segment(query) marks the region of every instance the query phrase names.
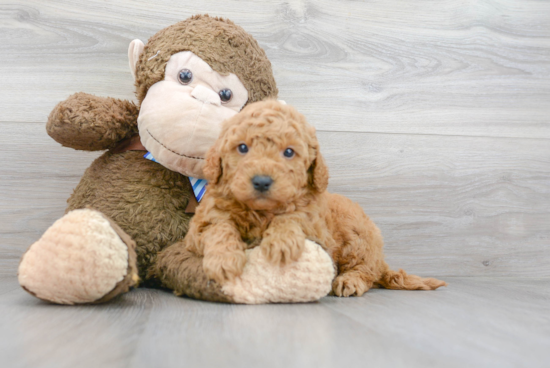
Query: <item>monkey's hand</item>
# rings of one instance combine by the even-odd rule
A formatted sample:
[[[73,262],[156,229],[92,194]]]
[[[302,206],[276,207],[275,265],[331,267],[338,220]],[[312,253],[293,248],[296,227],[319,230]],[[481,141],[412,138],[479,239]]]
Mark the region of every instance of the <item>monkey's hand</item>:
[[[129,101],[106,97],[100,97],[84,93],[76,93],[58,104],[49,115],[46,127],[47,133],[55,140],[64,146],[80,150],[96,151],[114,148],[122,140],[130,137],[138,132],[137,121],[139,110],[135,104]]]

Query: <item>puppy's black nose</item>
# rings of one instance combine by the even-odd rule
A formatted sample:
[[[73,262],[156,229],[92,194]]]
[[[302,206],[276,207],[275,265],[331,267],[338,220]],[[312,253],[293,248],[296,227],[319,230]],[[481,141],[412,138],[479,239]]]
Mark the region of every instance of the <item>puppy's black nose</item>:
[[[268,191],[270,187],[273,182],[272,178],[268,176],[258,175],[259,176],[254,176],[251,180],[255,190],[259,191],[260,192],[264,192]]]

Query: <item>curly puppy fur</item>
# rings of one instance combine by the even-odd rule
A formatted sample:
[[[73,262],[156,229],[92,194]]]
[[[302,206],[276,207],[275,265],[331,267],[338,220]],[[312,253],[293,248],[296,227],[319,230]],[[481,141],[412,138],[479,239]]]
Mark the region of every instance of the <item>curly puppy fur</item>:
[[[306,238],[320,243],[331,256],[337,269],[337,276],[333,282],[333,293],[338,296],[359,296],[371,288],[379,286],[392,289],[431,290],[447,284],[443,281],[406,274],[403,270],[397,272],[390,270],[384,259],[381,232],[358,205],[345,197],[327,192],[328,170],[321,155],[314,128],[293,108],[270,100],[252,104],[224,124],[219,138],[208,154],[204,171],[209,181],[209,188],[190,225],[189,232],[180,246],[203,257],[203,265],[206,275],[221,284],[240,275],[246,262],[245,249],[259,246],[270,261],[283,266],[300,258]],[[268,191],[257,191],[251,180],[260,175],[270,177],[273,181]],[[282,153],[289,147],[295,152],[290,159]],[[237,148],[245,143],[249,151],[243,154]]]

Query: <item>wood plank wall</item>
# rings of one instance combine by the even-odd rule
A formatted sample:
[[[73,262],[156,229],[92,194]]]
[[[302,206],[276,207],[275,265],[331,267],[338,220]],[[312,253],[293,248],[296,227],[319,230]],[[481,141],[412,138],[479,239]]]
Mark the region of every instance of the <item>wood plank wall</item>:
[[[391,266],[425,275],[450,276],[550,276],[550,2],[498,0],[260,1],[97,1],[30,1],[0,2],[0,259],[0,274],[14,274],[21,253],[63,214],[65,202],[88,164],[99,155],[62,148],[45,134],[44,122],[56,103],[77,91],[133,99],[133,84],[126,57],[128,43],[136,37],[145,41],[160,29],[200,12],[231,18],[256,37],[271,59],[282,99],[297,107],[318,129],[323,152],[331,168],[331,190],[346,195],[359,202],[385,233],[387,258]]]

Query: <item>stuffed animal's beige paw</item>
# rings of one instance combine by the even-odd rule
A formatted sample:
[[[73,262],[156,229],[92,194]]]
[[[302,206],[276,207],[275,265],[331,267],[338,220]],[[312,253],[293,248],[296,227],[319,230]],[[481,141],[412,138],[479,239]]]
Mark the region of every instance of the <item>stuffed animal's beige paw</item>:
[[[105,301],[125,291],[136,284],[138,280],[134,249],[135,245],[131,239],[99,212],[87,209],[83,209],[70,212],[53,224],[38,241],[33,244],[23,256],[19,266],[18,275],[20,285],[31,294],[41,299],[60,304],[78,304]]]
[[[309,240],[304,240],[303,251],[297,260],[282,267],[271,262],[262,251],[260,246],[247,251],[248,260],[241,276],[232,281],[226,282],[221,290],[236,303],[251,304],[308,302],[315,301],[327,295],[331,289],[331,284],[334,277],[334,267],[330,256],[316,243]]]

